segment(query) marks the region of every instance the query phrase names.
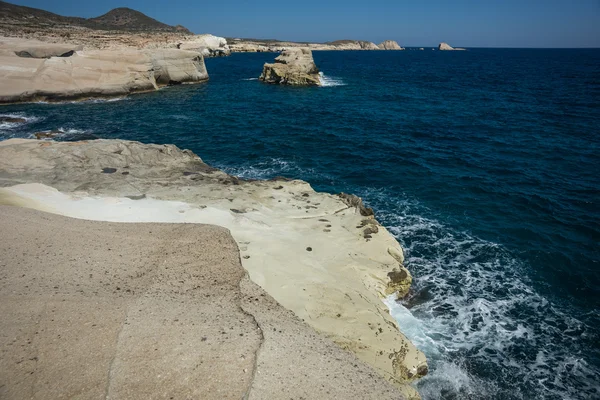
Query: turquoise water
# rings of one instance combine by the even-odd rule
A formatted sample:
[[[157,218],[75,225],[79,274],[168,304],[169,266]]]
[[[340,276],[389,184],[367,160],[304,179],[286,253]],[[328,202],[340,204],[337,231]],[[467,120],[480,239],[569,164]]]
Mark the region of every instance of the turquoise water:
[[[203,85],[175,87],[118,101],[52,105],[44,104],[1,107],[0,115],[19,115],[28,118],[27,125],[0,124],[0,138],[29,137],[33,132],[58,129],[62,140],[98,137],[132,139],[144,142],[171,143],[194,151],[212,165],[243,177],[266,178],[280,175],[307,180],[319,191],[356,193],[375,209],[377,217],[406,248],[407,265],[415,277],[413,292],[402,304],[390,304],[405,333],[429,356],[431,373],[416,385],[425,399],[600,399],[600,50],[509,50],[474,49],[467,52],[314,52],[315,61],[324,73],[328,86],[319,88],[293,88],[264,85],[255,80],[264,62],[273,60],[274,54],[241,54],[206,61],[211,80]]]

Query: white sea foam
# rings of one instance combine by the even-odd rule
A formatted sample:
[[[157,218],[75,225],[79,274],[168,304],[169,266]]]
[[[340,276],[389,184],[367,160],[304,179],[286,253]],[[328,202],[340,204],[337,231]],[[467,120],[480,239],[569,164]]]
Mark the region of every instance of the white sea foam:
[[[5,139],[19,136],[20,129],[32,123],[37,122],[40,118],[34,116],[30,116],[23,113],[0,113],[0,117],[11,118],[20,118],[26,120],[23,122],[0,122],[0,139]]]
[[[323,72],[319,72],[319,78],[321,82],[321,87],[330,87],[341,86],[345,86],[346,84],[342,79],[325,75]]]
[[[88,130],[84,130],[69,128],[60,127],[60,128],[52,130],[44,130],[35,133],[42,133],[49,134],[49,137],[45,138],[41,137],[40,140],[52,140],[56,139],[69,140],[88,140],[97,138],[98,137]],[[29,134],[29,138],[37,138],[34,133]]]
[[[277,158],[269,158],[269,159],[261,161],[249,166],[238,166],[232,167],[216,164],[214,166],[232,175],[247,179],[268,179],[277,176],[285,176],[289,178],[299,177],[304,174],[315,174],[314,170],[310,168],[306,169],[301,168],[298,164],[293,161]]]
[[[579,344],[586,332],[593,332],[594,327],[586,326],[565,309],[536,292],[527,278],[524,263],[500,245],[479,239],[465,232],[460,232],[422,215],[425,210],[417,202],[399,198],[385,191],[369,191],[361,194],[377,211],[377,217],[404,246],[406,254],[406,265],[414,275],[413,293],[406,301],[398,302],[390,296],[385,302],[404,333],[428,356],[430,367],[430,374],[416,384],[424,400],[455,398],[484,399],[488,398],[527,399],[559,398],[564,399],[589,398],[591,393],[600,393],[600,373],[587,360],[587,348]],[[570,331],[582,335],[575,339],[568,335]]]
[[[246,78],[241,80],[248,81],[254,81],[259,79],[257,78]]]

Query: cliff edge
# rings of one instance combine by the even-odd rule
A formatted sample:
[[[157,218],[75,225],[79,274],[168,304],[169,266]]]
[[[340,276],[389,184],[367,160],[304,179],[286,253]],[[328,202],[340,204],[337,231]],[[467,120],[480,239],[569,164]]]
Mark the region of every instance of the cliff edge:
[[[328,399],[349,398],[398,400],[402,395],[367,365],[320,335],[280,305],[249,279],[240,262],[238,247],[228,230],[213,225],[193,224],[131,224],[74,219],[18,207],[0,206],[0,260],[2,280],[0,284],[0,344],[3,350],[0,360],[0,397],[4,399],[44,398],[119,399],[197,398],[207,400],[236,399],[284,399],[295,398]]]
[[[85,142],[60,142],[12,139],[0,143],[0,203],[21,206],[82,219],[121,222],[177,222],[214,224],[229,229],[240,249],[242,265],[248,271],[250,279],[300,319],[344,349],[349,350],[402,390],[407,398],[417,398],[418,394],[408,382],[427,374],[427,364],[424,356],[401,332],[381,299],[393,293],[405,296],[413,279],[404,266],[402,248],[357,197],[349,195],[333,195],[315,192],[306,182],[295,180],[245,181],[208,166],[192,152],[169,145],[151,145],[119,140],[100,140]]]
[[[127,95],[132,93],[156,90],[162,86],[184,83],[198,83],[208,80],[208,76],[202,55],[196,52],[176,49],[137,50],[131,49],[82,51],[79,45],[57,44],[10,38],[0,38],[0,103],[13,103],[33,101],[75,100],[93,97],[113,97]]]

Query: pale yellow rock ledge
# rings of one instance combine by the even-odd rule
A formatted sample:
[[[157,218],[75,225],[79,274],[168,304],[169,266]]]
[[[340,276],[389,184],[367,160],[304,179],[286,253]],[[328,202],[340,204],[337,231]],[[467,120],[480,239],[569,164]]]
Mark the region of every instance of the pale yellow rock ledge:
[[[427,373],[426,358],[399,330],[381,299],[397,290],[405,295],[412,279],[409,272],[402,266],[403,254],[400,245],[386,229],[380,225],[355,196],[342,197],[314,191],[308,183],[298,180],[244,181],[208,166],[192,152],[169,145],[146,145],[136,142],[113,140],[67,143],[12,139],[0,143],[0,204],[18,205],[78,218],[119,222],[176,222],[213,224],[228,228],[239,245],[243,265],[253,281],[263,288],[281,304],[316,329],[372,366],[389,380],[401,386],[407,397],[418,398],[418,393],[407,383]]]

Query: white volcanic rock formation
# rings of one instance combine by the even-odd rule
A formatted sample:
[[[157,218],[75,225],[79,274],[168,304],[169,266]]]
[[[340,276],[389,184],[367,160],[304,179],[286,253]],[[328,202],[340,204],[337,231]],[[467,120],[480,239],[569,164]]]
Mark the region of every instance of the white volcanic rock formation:
[[[226,56],[230,55],[231,51],[226,39],[222,37],[218,37],[211,34],[204,34],[202,35],[196,35],[189,40],[178,44],[178,48],[185,50],[190,50],[200,52],[205,57],[213,57]]]
[[[340,40],[324,43],[302,43],[278,41],[267,41],[238,39],[234,39],[229,45],[232,52],[279,52],[293,48],[308,48],[309,50],[318,51],[322,50],[329,51],[360,50],[404,50],[395,41],[386,41],[379,46],[372,42],[357,40]]]
[[[359,44],[361,49],[366,50],[378,50],[379,48],[375,43],[366,41],[358,41]]]
[[[169,145],[151,145],[119,140],[98,140],[86,142],[62,142],[12,139],[0,143],[0,204],[17,205],[77,218],[118,222],[155,222],[212,224],[228,228],[239,247],[242,265],[248,272],[251,280],[260,286],[278,302],[315,329],[371,366],[388,380],[399,385],[409,399],[418,395],[407,382],[427,374],[426,358],[400,331],[381,299],[393,293],[403,296],[408,293],[412,278],[404,266],[402,247],[356,196],[316,193],[307,182],[295,180],[244,181],[208,166],[192,152]]]
[[[291,48],[284,51],[275,59],[275,63],[271,64],[265,64],[262,73],[259,78],[263,82],[274,84],[304,86],[320,86],[321,82],[318,69],[315,64],[313,59],[311,50],[304,48]]]
[[[133,49],[80,51],[75,51],[76,47],[39,43],[23,46],[13,40],[0,41],[0,103],[8,103],[46,100],[46,101],[107,96],[121,96],[136,92],[151,91],[166,85],[182,83],[194,83],[206,81],[208,76],[202,55],[196,52],[172,49],[137,50]],[[60,57],[40,58],[32,58],[33,54],[39,57],[61,53],[65,50],[69,50]],[[19,56],[23,52],[27,51],[27,56]]]
[[[318,334],[249,279],[241,264],[238,246],[227,229],[205,224],[126,223],[104,222],[70,218],[19,207],[0,206],[0,257],[2,280],[0,287],[0,343],[2,358],[0,398],[8,399],[36,398],[55,399],[117,399],[142,400],[162,398],[215,400],[232,399],[362,399],[395,400],[405,399],[394,386],[355,356]]]
[[[390,40],[386,40],[378,45],[378,48],[382,50],[404,50],[396,41]]]
[[[463,48],[455,48],[444,42],[443,42],[439,44],[438,49],[438,50],[445,51],[457,51],[466,50]]]

